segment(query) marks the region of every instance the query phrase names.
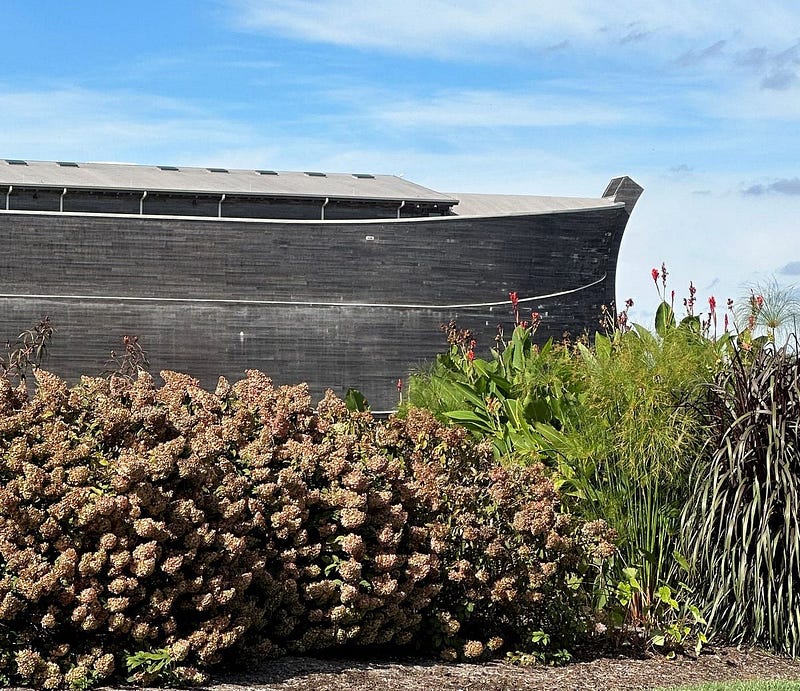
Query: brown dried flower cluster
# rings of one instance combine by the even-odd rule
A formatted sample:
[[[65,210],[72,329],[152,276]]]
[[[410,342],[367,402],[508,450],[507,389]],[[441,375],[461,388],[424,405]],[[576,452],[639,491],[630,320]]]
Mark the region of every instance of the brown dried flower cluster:
[[[575,526],[558,512],[558,496],[541,468],[502,469],[492,461],[490,451],[420,411],[380,424],[364,413],[352,413],[330,392],[314,410],[306,386],[276,387],[263,373],[253,371],[232,386],[222,378],[214,394],[205,391],[189,376],[163,371],[161,388],[143,371],[135,381],[85,378],[71,390],[52,374],[39,371],[35,396],[0,379],[0,474],[0,673],[12,681],[43,688],[87,685],[124,671],[126,652],[169,650],[172,680],[200,680],[203,670],[233,654],[267,656],[313,651],[332,646],[425,643],[450,656],[478,659],[505,650],[527,634],[575,611],[575,595],[565,587],[565,578],[613,552],[603,523]]]

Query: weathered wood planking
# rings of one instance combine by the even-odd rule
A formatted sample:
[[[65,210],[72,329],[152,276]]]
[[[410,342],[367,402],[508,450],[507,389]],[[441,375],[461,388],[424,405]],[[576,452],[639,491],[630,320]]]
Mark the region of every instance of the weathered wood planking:
[[[330,386],[341,394],[349,386],[360,387],[378,410],[396,403],[395,380],[443,348],[439,324],[453,319],[476,332],[480,351],[491,347],[498,323],[511,324],[510,305],[450,309],[440,306],[504,302],[512,289],[522,297],[555,293],[595,283],[582,291],[523,305],[546,314],[539,334],[543,337],[596,330],[601,304],[613,302],[617,252],[628,216],[626,209],[616,206],[601,209],[490,218],[452,217],[376,222],[319,222],[241,221],[225,219],[0,212],[0,309],[0,337],[11,338],[47,313],[57,327],[48,368],[74,381],[81,373],[97,373],[123,334],[138,334],[150,355],[153,370],[172,369],[190,372],[211,388],[220,374],[235,380],[248,368],[261,368],[281,384],[308,380],[317,395]],[[359,303],[364,306],[333,304],[272,304],[268,303]],[[373,305],[420,305],[429,307],[378,307]]]

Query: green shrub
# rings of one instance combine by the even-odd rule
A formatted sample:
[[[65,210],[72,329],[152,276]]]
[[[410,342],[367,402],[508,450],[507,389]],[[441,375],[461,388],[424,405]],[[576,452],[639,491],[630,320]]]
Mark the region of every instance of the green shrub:
[[[694,293],[691,287],[686,317],[678,324],[671,305],[663,300],[656,315],[654,331],[628,323],[625,313],[613,317],[609,335],[597,334],[593,342],[534,344],[535,327],[518,322],[508,342],[500,338],[489,359],[476,358],[470,335],[451,324],[446,327],[449,349],[438,357],[432,369],[411,379],[410,402],[429,404],[441,419],[465,426],[477,438],[491,442],[497,459],[518,464],[545,462],[568,510],[587,520],[605,520],[619,534],[619,557],[597,585],[598,605],[623,602],[616,596],[617,584],[626,585],[631,568],[635,568],[638,587],[624,600],[625,618],[613,617],[616,626],[647,633],[646,640],[661,641],[663,631],[686,628],[675,621],[691,621],[690,629],[702,643],[703,616],[691,612],[685,617],[658,597],[660,592],[681,593],[682,606],[695,608],[676,554],[680,512],[689,497],[689,470],[696,458],[703,455],[707,436],[706,408],[707,384],[725,363],[731,346],[730,336],[708,337],[716,318],[714,299],[708,300],[711,312],[706,322],[693,314]],[[666,268],[654,272],[654,280],[661,278],[660,296],[665,291]],[[688,637],[672,635],[672,642],[680,644]]]
[[[137,378],[85,379],[71,389],[53,375],[38,370],[35,396],[0,377],[0,669],[9,681],[49,688],[64,684],[83,689],[129,668],[133,681],[187,683],[201,680],[209,666],[246,654],[262,657],[313,651],[337,645],[423,645],[448,657],[478,658],[531,644],[532,631],[546,630],[566,641],[583,623],[586,596],[580,580],[613,552],[604,523],[582,524],[560,513],[557,493],[540,466],[505,470],[495,464],[489,447],[475,443],[463,430],[444,427],[425,411],[410,411],[406,418],[377,424],[368,413],[352,412],[330,393],[313,410],[306,386],[275,388],[267,377],[255,371],[232,386],[222,379],[214,393],[205,392],[189,376],[166,372],[160,388],[142,371]]]
[[[707,384],[723,361],[719,354],[719,346],[686,326],[667,327],[660,336],[638,326],[627,332],[617,331],[609,337],[597,335],[594,348],[579,346],[574,363],[581,385],[580,406],[559,431],[537,426],[546,441],[542,449],[553,458],[563,479],[561,487],[574,511],[589,518],[604,516],[619,534],[621,557],[627,566],[639,566],[644,600],[652,600],[660,586],[667,582],[675,589],[678,583],[673,553],[677,546],[678,517],[687,500],[689,468],[702,453],[707,436],[706,416]]]
[[[721,354],[728,341],[713,342],[686,324],[676,325],[663,323],[660,336],[638,326],[626,331],[617,330],[608,336],[598,334],[593,344],[532,344],[533,329],[517,325],[510,340],[494,349],[489,360],[469,356],[462,342],[453,344],[440,356],[432,370],[411,378],[410,402],[432,405],[439,418],[464,426],[480,439],[491,441],[497,458],[510,458],[519,463],[546,461],[572,510],[589,519],[607,518],[620,535],[620,546],[627,564],[641,563],[646,554],[646,592],[655,593],[658,578],[664,575],[663,561],[670,561],[678,515],[686,499],[688,469],[705,444],[707,431],[704,415],[706,385],[723,361]]]
[[[560,429],[576,405],[579,388],[573,356],[570,346],[549,341],[541,346],[532,343],[536,327],[518,324],[507,341],[500,338],[489,359],[475,357],[470,333],[459,329],[452,323],[445,326],[449,347],[447,351],[437,356],[435,364],[427,371],[418,371],[409,381],[408,404],[431,410],[440,420],[461,425],[473,432],[477,437],[491,442],[497,458],[512,457],[522,463],[540,460],[541,439],[531,427],[536,423],[547,423]]]

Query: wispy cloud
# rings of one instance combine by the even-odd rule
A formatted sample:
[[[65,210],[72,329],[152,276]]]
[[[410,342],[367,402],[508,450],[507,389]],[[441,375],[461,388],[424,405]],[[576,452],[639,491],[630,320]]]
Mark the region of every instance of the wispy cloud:
[[[784,275],[795,276],[800,276],[800,261],[796,261],[792,262],[789,262],[779,269],[779,273]]]
[[[700,49],[692,49],[687,51],[677,58],[676,63],[681,66],[686,67],[692,67],[706,62],[719,57],[723,55],[727,44],[727,40],[719,40],[710,45]]]
[[[386,0],[363,1],[347,0],[312,2],[305,0],[231,0],[235,9],[234,23],[246,30],[275,33],[310,41],[403,53],[411,53],[447,57],[465,57],[478,46],[507,46],[546,49],[567,39],[594,40],[600,28],[612,19],[613,12],[606,10],[585,12],[584,2],[561,2],[557,12],[548,2],[538,3],[510,0],[500,8],[491,4],[469,0],[456,4],[439,0],[408,0],[402,3]]]
[[[557,116],[556,102],[550,102],[546,114],[521,114],[531,103],[509,97],[498,103],[488,94],[465,96],[456,104],[473,110],[461,115],[460,124],[446,117],[444,101],[421,114],[419,136],[410,137],[400,134],[388,141],[386,136],[369,137],[364,131],[379,128],[402,132],[398,125],[404,108],[411,112],[417,107],[412,100],[399,105],[397,110],[384,112],[367,108],[328,114],[316,127],[277,122],[256,124],[206,110],[204,103],[131,91],[103,92],[81,89],[15,91],[0,85],[0,152],[7,157],[48,160],[105,161],[160,164],[203,165],[217,164],[227,167],[265,167],[287,170],[315,169],[341,171],[407,174],[409,178],[434,187],[480,191],[490,191],[493,179],[497,192],[557,194],[567,188],[578,194],[600,193],[606,181],[606,169],[595,179],[588,162],[573,160],[571,154],[553,154],[534,144],[522,146],[512,137],[488,139],[484,136],[455,136],[449,151],[434,150],[418,141],[449,127],[479,127],[511,122],[506,116],[492,118],[491,104],[516,109],[528,123],[545,122]],[[509,171],[523,171],[536,159],[538,171],[507,181]],[[371,103],[370,99],[355,98],[355,102]],[[584,190],[578,180],[588,180]]]
[[[719,50],[715,43],[732,36],[738,36],[746,47],[768,38],[776,44],[796,38],[800,9],[780,0],[764,0],[756,5],[746,0],[730,0],[723,6],[691,0],[675,0],[670,4],[627,0],[611,3],[598,3],[591,0],[508,0],[500,5],[474,0],[463,0],[456,4],[442,0],[407,0],[401,3],[389,0],[226,0],[232,6],[231,21],[244,30],[278,34],[310,41],[400,53],[450,58],[469,58],[476,49],[491,47],[494,52],[522,47],[540,51],[567,40],[572,45],[624,45],[658,41],[666,52],[683,42],[683,55],[702,59],[704,50]]]
[[[743,195],[754,196],[759,196],[772,193],[785,195],[800,196],[800,178],[786,178],[779,179],[767,184],[755,184],[748,187],[743,191]]]
[[[633,29],[618,40],[621,45],[636,43],[643,41],[652,35],[653,31],[646,31]]]
[[[199,103],[132,91],[102,92],[79,88],[18,91],[0,86],[0,149],[8,155],[49,160],[59,157],[75,160],[85,160],[89,152],[100,153],[101,158],[142,162],[171,162],[200,147],[245,145],[253,134],[251,128],[208,111]]]
[[[370,118],[401,128],[442,127],[469,128],[479,127],[486,128],[506,127],[510,128],[541,127],[559,128],[578,125],[597,126],[617,125],[626,121],[636,121],[637,113],[611,104],[607,104],[588,93],[583,97],[565,95],[533,94],[518,94],[496,91],[472,90],[468,91],[439,93],[435,98],[404,99],[392,102],[390,98],[373,99],[366,112]]]
[[[559,42],[545,47],[542,51],[545,54],[561,52],[569,48],[570,44],[569,40],[565,39]]]
[[[781,50],[771,49],[763,46],[755,47],[740,53],[736,56],[736,64],[753,72],[760,77],[760,86],[764,89],[782,91],[790,88],[800,83],[800,40]]]

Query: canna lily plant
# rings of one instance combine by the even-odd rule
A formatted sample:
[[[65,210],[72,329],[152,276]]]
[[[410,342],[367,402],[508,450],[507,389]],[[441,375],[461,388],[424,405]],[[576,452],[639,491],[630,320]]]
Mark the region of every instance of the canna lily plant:
[[[563,345],[555,344],[550,340],[541,346],[534,343],[534,336],[539,323],[539,315],[534,311],[529,322],[520,319],[517,293],[511,292],[510,300],[515,319],[511,337],[506,339],[500,333],[488,360],[475,355],[476,343],[468,331],[459,330],[453,322],[443,327],[450,345],[448,351],[439,355],[432,370],[427,373],[418,373],[411,378],[407,401],[413,406],[430,408],[442,419],[461,425],[480,437],[491,440],[496,458],[513,458],[525,464],[540,457],[541,441],[534,424],[543,423],[559,428],[567,410],[575,401],[568,354]]]

